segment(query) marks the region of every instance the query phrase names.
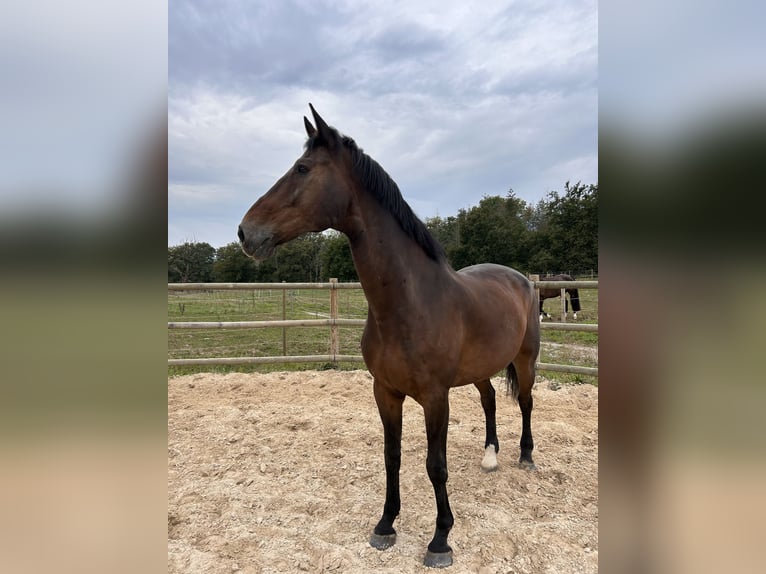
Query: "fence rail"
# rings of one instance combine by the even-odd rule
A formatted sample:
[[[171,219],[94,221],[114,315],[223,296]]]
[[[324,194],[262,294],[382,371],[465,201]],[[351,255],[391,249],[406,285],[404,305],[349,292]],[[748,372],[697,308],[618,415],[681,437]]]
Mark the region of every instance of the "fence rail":
[[[168,359],[168,366],[214,365],[235,365],[258,364],[304,363],[354,362],[364,362],[362,355],[307,355],[305,356],[285,356],[251,357],[211,358]]]
[[[289,327],[330,327],[330,354],[322,355],[290,355],[259,357],[236,357],[188,358],[168,359],[168,366],[219,365],[273,364],[288,363],[313,363],[364,362],[362,355],[344,355],[339,353],[338,335],[337,328],[341,326],[365,326],[366,319],[346,319],[337,317],[337,304],[336,291],[344,289],[361,289],[361,283],[340,283],[333,279],[328,283],[168,283],[168,290],[176,292],[182,291],[269,290],[330,290],[330,303],[331,317],[326,319],[302,320],[232,321],[179,321],[168,322],[167,326],[170,330],[203,329],[250,329],[278,327],[285,329]],[[598,281],[540,281],[532,278],[536,288],[558,288],[562,290],[562,318],[565,317],[564,305],[564,292],[565,288],[590,289],[598,289]],[[573,365],[566,365],[538,362],[535,367],[539,370],[598,376],[598,368]],[[565,322],[553,323],[541,322],[540,330],[598,332],[598,324],[569,323]]]
[[[361,289],[361,283],[357,282],[342,283],[333,281],[326,283],[168,283],[168,290],[172,291],[227,290],[288,290],[327,289],[331,290],[344,289]]]
[[[257,321],[221,322],[168,322],[168,329],[231,329],[254,328],[285,327],[359,326],[364,326],[367,320],[361,319],[345,319],[339,318],[335,319],[302,320],[279,320]]]
[[[564,281],[554,281],[532,280],[536,288],[548,288],[571,289],[598,289],[598,281],[588,280]]]

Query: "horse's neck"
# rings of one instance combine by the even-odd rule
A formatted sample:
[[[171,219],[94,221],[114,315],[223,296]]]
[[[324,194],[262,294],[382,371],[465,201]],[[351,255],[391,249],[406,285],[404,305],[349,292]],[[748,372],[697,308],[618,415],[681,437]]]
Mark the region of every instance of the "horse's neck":
[[[405,233],[394,217],[370,196],[361,201],[352,218],[353,224],[346,232],[349,239],[354,262],[372,313],[378,317],[392,317],[411,313],[411,309],[427,304],[432,297],[428,287],[448,278],[449,267],[430,258],[419,245]]]

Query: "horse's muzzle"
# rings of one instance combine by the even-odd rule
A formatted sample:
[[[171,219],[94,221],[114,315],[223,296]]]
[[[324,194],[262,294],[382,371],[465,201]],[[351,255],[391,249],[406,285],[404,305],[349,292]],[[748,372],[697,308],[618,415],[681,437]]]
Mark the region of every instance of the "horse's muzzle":
[[[240,224],[237,235],[240,241],[241,248],[246,255],[256,260],[262,260],[268,258],[274,253],[276,246],[274,235],[269,229],[262,227],[250,228],[246,225]]]

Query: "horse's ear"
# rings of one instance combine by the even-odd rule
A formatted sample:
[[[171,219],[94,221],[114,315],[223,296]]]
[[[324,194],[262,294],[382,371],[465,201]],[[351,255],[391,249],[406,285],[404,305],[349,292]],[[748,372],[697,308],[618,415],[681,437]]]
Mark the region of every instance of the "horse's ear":
[[[304,123],[307,134],[309,138],[313,137],[316,133],[316,131],[314,127],[306,117],[304,115]]]
[[[332,144],[334,141],[334,136],[333,131],[321,117],[316,111],[311,103],[308,104],[310,108],[314,119],[319,137],[323,141],[328,144]]]

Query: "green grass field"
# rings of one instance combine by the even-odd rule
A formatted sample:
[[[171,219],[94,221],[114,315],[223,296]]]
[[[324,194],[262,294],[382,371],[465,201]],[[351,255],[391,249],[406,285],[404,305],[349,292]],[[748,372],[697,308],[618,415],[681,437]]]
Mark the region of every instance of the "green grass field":
[[[275,289],[254,291],[168,292],[168,321],[248,321],[318,319],[328,318],[330,310],[330,290],[289,290]],[[169,358],[235,357],[328,354],[330,350],[330,327],[274,328],[242,329],[168,330]],[[228,372],[232,371],[255,372],[317,368],[326,368],[331,365],[296,363],[288,364],[250,365],[170,366],[170,375],[207,371]],[[367,305],[362,290],[342,289],[337,291],[339,317],[365,319],[367,314]],[[363,327],[339,327],[340,354],[358,355]],[[340,363],[339,368],[364,368],[364,363]]]
[[[254,291],[210,291],[168,292],[168,321],[176,322],[189,321],[258,321],[288,319],[320,319],[330,317],[330,290],[288,290],[274,289]],[[329,354],[330,327],[277,327],[253,329],[168,329],[168,358],[241,357]],[[571,332],[542,330],[541,337],[543,344],[539,360],[543,362],[597,367],[598,333]],[[333,368],[350,369],[364,368],[364,363],[341,363],[337,365],[310,363],[292,363],[288,364],[244,365],[168,366],[169,376],[201,372],[261,372],[289,370]],[[342,289],[337,291],[339,318],[366,319],[367,304],[361,289]],[[598,323],[598,290],[580,289],[582,310],[578,315],[577,323]],[[340,354],[359,356],[362,327],[340,327]],[[596,377],[544,371],[544,377],[564,383],[597,383]],[[554,318],[545,322],[559,321],[559,299],[548,299],[544,308]]]
[[[541,335],[542,344],[539,362],[584,366],[589,367],[598,367],[597,353],[598,345],[598,333],[542,330]],[[580,289],[579,292],[582,309],[578,314],[578,320],[574,321],[570,310],[568,322],[588,324],[598,324],[598,289]],[[545,371],[541,371],[546,378],[566,383],[588,383],[597,384],[598,379],[593,376]],[[545,300],[544,309],[553,318],[544,320],[547,323],[560,321],[560,298]]]

